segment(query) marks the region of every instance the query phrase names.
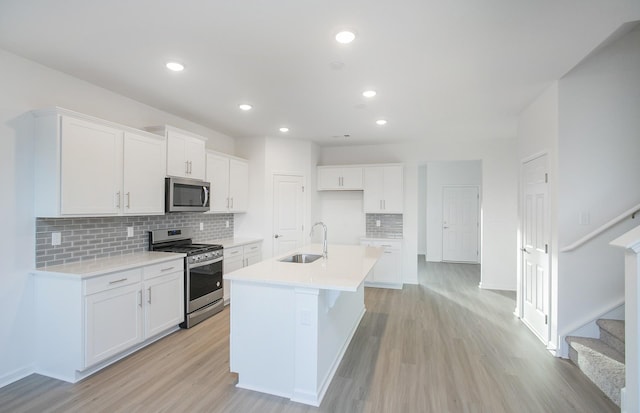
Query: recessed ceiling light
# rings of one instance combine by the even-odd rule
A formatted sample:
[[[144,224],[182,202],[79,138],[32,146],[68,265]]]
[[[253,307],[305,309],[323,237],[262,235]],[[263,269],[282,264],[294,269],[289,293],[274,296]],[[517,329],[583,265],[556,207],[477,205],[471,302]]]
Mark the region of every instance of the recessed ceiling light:
[[[166,67],[170,70],[178,72],[184,70],[184,65],[180,63],[171,61],[166,63]]]
[[[376,120],[376,124],[382,126],[388,123],[387,122],[387,121],[383,119],[378,119],[380,120]]]
[[[289,131],[289,128],[285,127],[281,127],[280,129],[279,127],[280,132],[281,132],[285,133]]]
[[[352,42],[355,38],[355,34],[353,32],[349,31],[342,31],[338,33],[337,33],[335,37],[336,41],[343,44],[347,44]]]
[[[376,96],[377,92],[373,90],[367,90],[362,93],[363,96],[369,98]]]
[[[248,111],[252,109],[252,106],[248,104],[241,104],[238,106],[241,110],[246,111]]]

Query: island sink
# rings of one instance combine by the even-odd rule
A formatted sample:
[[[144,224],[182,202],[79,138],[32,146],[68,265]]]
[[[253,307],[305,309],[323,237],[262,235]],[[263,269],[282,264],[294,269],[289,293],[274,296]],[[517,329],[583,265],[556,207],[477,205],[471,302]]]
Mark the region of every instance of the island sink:
[[[295,254],[290,256],[283,258],[279,260],[280,262],[303,263],[311,263],[322,257],[322,255],[312,254]]]

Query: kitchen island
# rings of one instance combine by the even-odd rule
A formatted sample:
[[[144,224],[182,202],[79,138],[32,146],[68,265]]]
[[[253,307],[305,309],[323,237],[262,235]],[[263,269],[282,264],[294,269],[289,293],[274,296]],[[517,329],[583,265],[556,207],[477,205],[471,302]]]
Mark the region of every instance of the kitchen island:
[[[282,258],[298,253],[322,254],[321,245],[310,245],[284,255],[269,259],[225,275],[231,286],[230,345],[230,370],[238,374],[238,387],[276,395],[318,407],[365,311],[364,302],[364,280],[382,254],[381,248],[352,245],[330,245],[327,257],[308,263],[280,262]]]

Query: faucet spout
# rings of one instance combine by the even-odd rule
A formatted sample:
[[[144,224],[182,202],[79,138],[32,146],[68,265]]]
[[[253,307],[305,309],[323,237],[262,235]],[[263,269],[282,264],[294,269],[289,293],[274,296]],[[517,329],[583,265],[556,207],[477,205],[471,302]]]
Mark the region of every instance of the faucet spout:
[[[320,221],[321,222],[316,222],[311,228],[310,234],[310,238],[313,234],[314,228],[319,225],[321,225],[323,229],[323,257],[326,259],[328,255],[327,240],[327,227],[324,223]]]

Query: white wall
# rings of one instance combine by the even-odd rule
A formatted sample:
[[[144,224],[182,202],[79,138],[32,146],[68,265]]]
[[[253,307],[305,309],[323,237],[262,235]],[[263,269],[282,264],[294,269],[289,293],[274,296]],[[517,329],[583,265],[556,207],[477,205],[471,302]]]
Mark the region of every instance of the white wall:
[[[235,221],[237,234],[248,234],[263,237],[263,258],[271,257],[273,253],[273,174],[298,175],[304,178],[305,185],[304,202],[304,228],[310,228],[312,218],[317,216],[316,174],[315,170],[318,154],[317,145],[311,142],[285,138],[264,137],[262,138],[246,138],[238,139],[236,144],[238,156],[244,157],[250,161],[250,187],[249,212],[245,214],[236,214]],[[305,229],[304,243],[311,242]]]
[[[210,137],[208,147],[219,151],[234,154],[234,140],[224,135],[77,79],[0,50],[0,65],[2,72],[0,87],[0,190],[3,195],[0,203],[3,235],[0,239],[0,331],[0,386],[31,372],[32,354],[32,334],[33,320],[29,271],[34,267],[35,234],[35,222],[33,214],[33,144],[30,122],[25,114],[34,109],[59,106],[137,128],[154,125],[169,124]]]
[[[458,186],[462,185],[477,186],[481,194],[482,174],[482,166],[480,161],[449,161],[445,162],[429,162],[426,166],[426,212],[426,260],[431,261],[438,262],[442,261],[442,239],[443,235],[442,224],[442,213],[443,209],[442,200],[444,186]]]
[[[637,25],[635,30],[612,42],[587,58],[559,81],[558,212],[558,239],[560,247],[567,245],[640,202],[640,69],[640,29]],[[573,252],[559,254],[559,329],[561,336],[590,314],[611,307],[624,296],[623,277],[623,253],[608,246],[608,242],[639,223],[629,220],[599,237],[592,243]],[[581,225],[579,218],[581,214],[589,217],[589,222]]]
[[[419,166],[429,161],[481,160],[483,185],[482,192],[484,222],[481,284],[483,288],[514,290],[516,286],[516,273],[517,189],[517,173],[516,139],[502,139],[462,142],[445,142],[433,143],[426,139],[420,143],[408,144],[325,147],[319,149],[321,165],[365,163],[401,163],[405,164],[404,179],[404,249],[403,274],[405,282],[417,282],[418,230],[418,198]]]

